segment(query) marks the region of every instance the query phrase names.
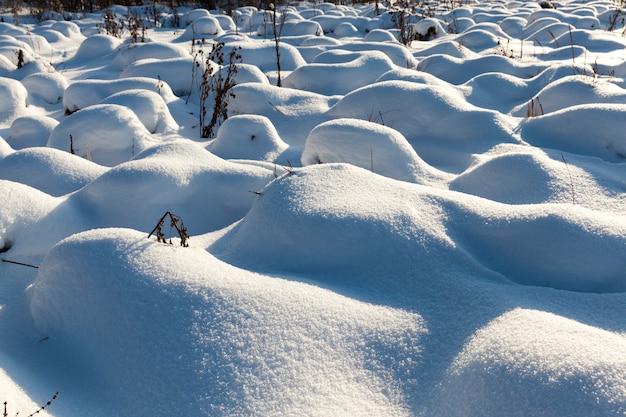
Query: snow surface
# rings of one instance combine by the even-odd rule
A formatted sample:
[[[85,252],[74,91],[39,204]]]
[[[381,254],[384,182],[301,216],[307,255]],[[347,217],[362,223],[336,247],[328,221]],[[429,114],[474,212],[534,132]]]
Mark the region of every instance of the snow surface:
[[[181,27],[173,28],[172,9],[161,7],[156,26],[148,8],[111,7],[121,21],[136,11],[147,26],[144,42],[133,43],[127,31],[119,38],[102,33],[102,12],[69,16],[51,12],[40,23],[25,11],[16,26],[5,9],[0,24],[0,354],[0,405],[6,401],[8,415],[34,413],[59,390],[59,395],[39,416],[481,416],[622,416],[626,414],[626,190],[624,15],[613,2],[570,0],[546,9],[534,2],[470,2],[454,9],[436,7],[432,16],[410,23],[412,30],[431,39],[402,46],[392,11],[383,4],[348,7],[325,2],[277,6],[276,17],[283,23],[277,67],[271,12],[243,6],[226,15],[214,10],[177,8]],[[223,42],[226,59],[233,49],[242,56],[228,100],[227,119],[219,121],[212,137],[201,138],[200,115],[202,70],[212,67],[214,79],[228,75],[228,62],[204,62],[215,42]],[[166,243],[157,240],[157,223],[169,211],[180,221],[166,217],[160,230]],[[208,94],[205,118],[211,118],[215,94]],[[186,248],[174,225],[189,233]]]

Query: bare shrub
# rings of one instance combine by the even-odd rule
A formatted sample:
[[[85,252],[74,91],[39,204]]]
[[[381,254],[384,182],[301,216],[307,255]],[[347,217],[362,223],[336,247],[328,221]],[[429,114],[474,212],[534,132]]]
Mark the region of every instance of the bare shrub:
[[[121,38],[124,31],[124,23],[122,19],[117,20],[117,16],[113,13],[111,9],[106,9],[104,13],[103,19],[103,23],[99,27],[101,33],[119,38]]]
[[[128,29],[130,34],[131,42],[134,43],[141,42],[141,43],[145,42],[145,36],[146,28],[142,19],[140,19],[137,13],[133,13],[131,12],[128,17]]]
[[[205,68],[202,75],[202,80],[199,87],[200,103],[200,129],[202,138],[208,138],[214,135],[214,129],[227,119],[227,110],[230,98],[236,97],[231,90],[235,83],[235,76],[237,72],[237,64],[242,62],[242,57],[239,53],[240,48],[236,47],[231,50],[226,58],[223,49],[225,43],[215,43],[205,62]],[[207,122],[207,112],[208,114],[207,102],[211,96],[213,99],[213,107],[210,118]]]

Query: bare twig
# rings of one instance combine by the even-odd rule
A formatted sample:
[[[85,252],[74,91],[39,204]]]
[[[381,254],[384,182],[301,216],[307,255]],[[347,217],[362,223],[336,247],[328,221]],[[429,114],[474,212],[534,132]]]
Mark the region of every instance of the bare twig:
[[[52,399],[42,406],[37,410],[26,417],[32,417],[36,414],[38,414],[52,404],[53,401],[57,399],[59,393],[58,391],[53,395]]]
[[[570,171],[569,166],[563,154],[561,154],[562,159],[565,165],[569,176],[570,182],[571,193],[572,199],[572,204],[575,204],[575,200],[574,185],[572,176]]]
[[[37,269],[40,267],[35,265],[20,262],[16,261],[6,260],[8,259],[2,259],[2,262],[7,263],[15,264],[17,265],[29,267]]]
[[[59,394],[58,390],[48,402],[32,413],[27,416],[28,417],[32,417],[36,415],[36,414],[40,414],[43,411],[54,402],[57,398]],[[8,402],[3,402],[4,408],[2,416],[4,417],[8,417],[8,413],[7,406]],[[16,416],[19,415],[19,411],[16,415]]]

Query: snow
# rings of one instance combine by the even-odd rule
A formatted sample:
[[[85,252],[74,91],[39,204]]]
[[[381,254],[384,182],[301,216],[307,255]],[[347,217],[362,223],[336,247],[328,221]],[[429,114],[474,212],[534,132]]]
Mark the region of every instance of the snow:
[[[177,131],[179,127],[177,123],[173,118],[167,105],[162,97],[157,93],[152,91],[140,89],[129,89],[111,95],[102,101],[102,104],[114,104],[128,107],[139,119],[150,133],[164,133]]]
[[[69,84],[68,80],[58,73],[49,73],[36,73],[26,76],[21,82],[27,90],[31,97],[38,95],[49,104],[55,104],[62,100],[63,93]]]
[[[521,124],[521,132],[527,141],[536,146],[563,150],[568,152],[585,154],[613,162],[620,162],[626,154],[626,144],[620,132],[621,124],[618,120],[623,120],[626,110],[626,104],[608,104],[587,104],[575,105],[546,115],[542,118],[534,120],[530,119]],[[602,129],[589,130],[589,120],[594,120]]]
[[[46,145],[47,139],[59,122],[51,117],[39,115],[27,115],[16,118],[10,125],[6,139],[11,146],[15,149],[19,149],[31,147],[42,147]]]
[[[548,10],[533,2],[473,3],[460,7],[435,9],[411,28],[431,39],[402,45],[391,11],[384,4],[343,6],[327,3],[276,4],[276,18],[283,22],[277,67],[271,11],[239,6],[229,16],[214,10],[177,7],[182,27],[172,28],[172,10],[164,8],[158,27],[148,26],[143,42],[101,34],[102,12],[79,14],[46,13],[40,21],[24,12],[16,26],[9,10],[0,13],[0,313],[0,405],[6,401],[8,415],[33,413],[59,394],[39,415],[50,416],[446,416],[617,416],[626,414],[626,220],[626,184],[624,25],[613,3],[567,0]],[[228,95],[227,118],[217,123],[212,137],[201,138],[201,83],[204,69],[211,65],[214,79],[228,76],[228,62],[207,62],[208,50],[223,41],[225,58],[235,47],[241,58]],[[145,7],[112,6],[117,19],[126,19],[132,10],[147,16]],[[206,120],[213,113],[215,90],[206,95]]]
[[[460,172],[469,166],[469,155],[482,152],[498,143],[519,141],[512,132],[513,125],[509,117],[500,113],[471,105],[463,96],[460,91],[451,86],[447,88],[404,81],[396,81],[391,80],[377,83],[352,91],[339,100],[327,113],[334,118],[355,118],[377,122],[391,127],[402,133],[423,159],[431,165],[443,169]],[[415,111],[421,108],[425,108],[431,111]]]
[[[14,152],[0,160],[0,177],[5,180],[9,180],[28,185],[53,196],[61,196],[77,190],[90,183],[105,172],[105,168],[87,160],[56,149],[39,146],[33,146]]]
[[[382,74],[393,69],[394,65],[385,54],[372,52],[360,54],[354,59],[347,62],[337,63],[314,63],[297,68],[284,79],[283,83],[285,87],[314,92],[326,95],[344,95],[356,89],[373,83]],[[363,68],[367,68],[366,74],[363,74]]]
[[[115,104],[98,104],[82,109],[63,120],[52,132],[48,140],[47,146],[58,149],[67,150],[93,161],[107,166],[112,166],[131,159],[137,153],[147,148],[154,139],[135,113],[128,107]]]
[[[402,134],[394,129],[371,122],[354,119],[335,119],[316,126],[309,134],[302,156],[302,166],[306,165],[335,162],[341,162],[367,169],[387,177],[405,181],[420,183],[433,183],[445,181],[446,175],[434,169],[424,162],[406,140]]]
[[[170,88],[163,80],[141,77],[132,77],[108,81],[110,80],[80,80],[73,83],[66,89],[63,98],[63,103],[64,107],[68,113],[72,113],[95,104],[99,104],[109,96],[131,89],[142,89],[159,93],[167,102],[176,99]]]
[[[276,162],[282,153],[289,147],[280,137],[276,129],[267,117],[256,115],[238,115],[228,118],[220,127],[215,140],[207,145],[207,149],[213,154],[225,159],[243,159],[272,162]]]
[[[24,86],[19,81],[7,78],[0,78],[0,95],[5,98],[0,105],[0,121],[4,124],[11,122],[26,111],[28,92]]]
[[[306,414],[312,407],[323,413],[351,413],[405,415],[401,400],[401,384],[393,380],[393,373],[403,370],[378,364],[377,360],[401,361],[416,354],[414,341],[425,331],[419,316],[346,298],[323,289],[238,270],[219,261],[200,248],[191,248],[184,252],[147,240],[143,233],[124,229],[102,229],[76,235],[56,246],[43,265],[48,273],[41,275],[32,297],[32,313],[40,330],[48,334],[67,333],[70,338],[65,340],[80,349],[92,371],[109,388],[101,393],[107,409],[98,412],[145,412],[146,408],[154,408],[150,414],[167,415],[171,406],[184,413],[233,414],[248,415],[272,412]],[[85,280],[74,273],[75,281],[66,280],[70,260],[81,267],[104,271]],[[380,359],[370,349],[374,346],[388,355]],[[266,386],[284,386],[287,390],[266,390]],[[207,387],[208,391],[198,394],[197,386]],[[85,250],[94,255],[84,258]],[[293,318],[284,322],[285,313]],[[141,314],[128,316],[130,310]],[[77,341],[73,335],[82,335]]]
[[[509,415],[541,415],[556,402],[563,402],[560,415],[573,415],[594,414],[598,411],[591,403],[596,402],[606,405],[605,415],[619,415],[622,411],[614,401],[622,396],[625,361],[620,353],[625,349],[623,337],[610,332],[547,312],[519,308],[508,312],[489,323],[472,337],[451,365],[448,375],[439,395],[452,396],[451,403],[464,403],[466,408],[462,411],[443,402],[439,414],[453,416],[493,412],[493,406],[499,401],[508,401],[512,410]],[[473,391],[466,388],[478,385],[489,391],[493,401],[485,402],[478,399]],[[606,379],[607,373],[613,375]]]

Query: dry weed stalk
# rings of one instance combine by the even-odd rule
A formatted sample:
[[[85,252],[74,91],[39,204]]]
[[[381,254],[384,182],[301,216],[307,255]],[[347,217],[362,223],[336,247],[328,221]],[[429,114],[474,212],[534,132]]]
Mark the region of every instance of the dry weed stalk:
[[[36,414],[40,414],[43,411],[49,406],[57,399],[59,392],[57,391],[48,402],[32,413],[27,416],[28,417],[32,417],[36,415]],[[4,417],[8,417],[8,412],[7,408],[8,402],[6,401],[2,404],[4,405],[3,416]],[[19,415],[19,411],[16,415],[16,416]]]
[[[154,228],[147,237],[149,238],[156,233],[158,243],[159,242],[172,244],[171,236],[171,232],[172,228],[176,230],[180,238],[180,245],[184,247],[188,247],[189,234],[185,225],[180,217],[175,215],[168,210],[159,220]],[[170,236],[168,241],[165,236],[162,229],[165,224],[165,220],[169,215],[170,221]]]
[[[563,161],[565,165],[569,176],[571,192],[572,204],[575,205],[575,199],[574,184],[572,175],[567,162],[563,154],[561,152],[561,156]]]
[[[534,117],[541,116],[545,115],[543,107],[539,100],[538,96],[529,101],[526,111],[526,118],[529,118]]]

